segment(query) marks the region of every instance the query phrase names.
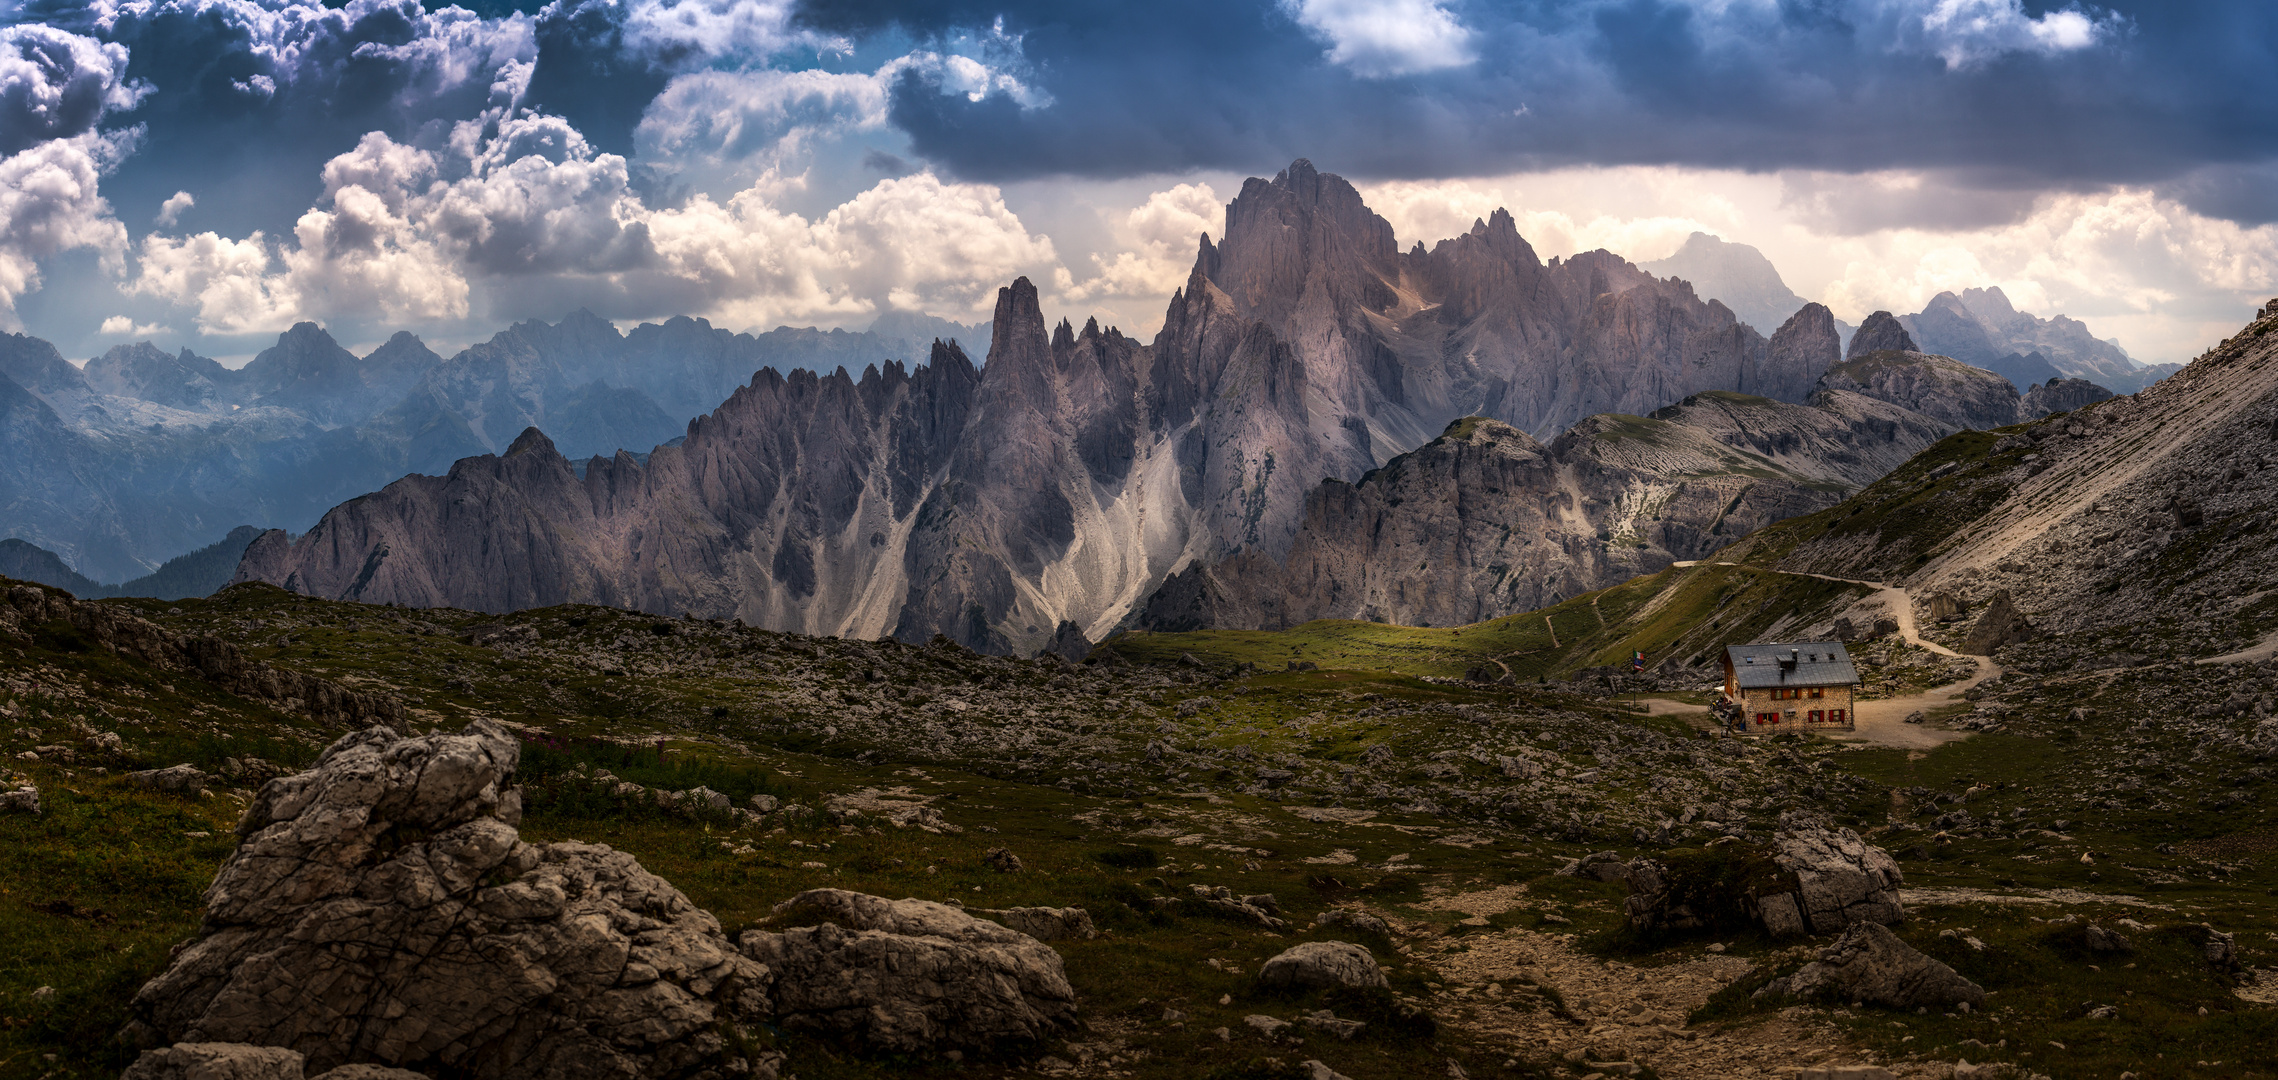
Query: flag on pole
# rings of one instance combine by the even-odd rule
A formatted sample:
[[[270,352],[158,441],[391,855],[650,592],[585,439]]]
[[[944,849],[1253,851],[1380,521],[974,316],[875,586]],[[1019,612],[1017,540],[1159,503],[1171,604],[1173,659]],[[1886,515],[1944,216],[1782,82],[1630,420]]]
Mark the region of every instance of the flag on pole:
[[[1633,670],[1642,671],[1644,666],[1644,658],[1641,650],[1633,653]]]

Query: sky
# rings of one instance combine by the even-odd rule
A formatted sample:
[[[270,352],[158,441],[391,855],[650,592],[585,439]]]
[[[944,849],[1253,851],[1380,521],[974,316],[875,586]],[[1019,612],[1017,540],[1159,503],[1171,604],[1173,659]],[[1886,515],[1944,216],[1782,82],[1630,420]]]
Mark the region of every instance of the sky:
[[[1855,322],[1877,308],[1911,313],[1941,290],[1999,284],[2022,310],[2077,317],[2145,362],[2186,360],[2233,332],[2278,288],[2278,6],[2260,0],[2056,5],[2009,0],[944,0],[477,0],[475,9],[405,0],[33,0],[9,8],[0,46],[0,325],[47,338],[77,361],[138,339],[239,362],[303,319],[366,348],[405,328],[445,353],[515,322],[587,307],[623,325],[688,313],[740,331],[786,324],[861,327],[893,308],[975,322],[1015,275],[1038,282],[1048,311],[1148,336],[1241,182],[1303,157],[1354,182],[1406,245],[1443,239],[1504,206],[1544,257],[1603,247],[1640,262],[1667,256],[1695,229],[1763,249],[1798,293]]]

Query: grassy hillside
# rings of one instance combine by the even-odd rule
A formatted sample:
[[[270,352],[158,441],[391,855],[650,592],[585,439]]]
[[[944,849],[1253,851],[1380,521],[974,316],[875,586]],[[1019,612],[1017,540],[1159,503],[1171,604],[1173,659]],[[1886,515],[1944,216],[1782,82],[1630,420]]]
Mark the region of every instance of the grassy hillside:
[[[1266,670],[1310,661],[1322,667],[1458,678],[1480,665],[1498,666],[1525,681],[1565,675],[1579,668],[1629,664],[1640,651],[1651,668],[1669,659],[1707,671],[1724,644],[1760,640],[1826,620],[1869,589],[1740,566],[1706,564],[1674,568],[1570,599],[1547,609],[1456,628],[1422,628],[1349,621],[1315,621],[1284,631],[1207,631],[1187,633],[1125,633],[1114,638],[1104,647],[1141,662],[1173,662],[1185,653],[1211,664],[1253,663]]]

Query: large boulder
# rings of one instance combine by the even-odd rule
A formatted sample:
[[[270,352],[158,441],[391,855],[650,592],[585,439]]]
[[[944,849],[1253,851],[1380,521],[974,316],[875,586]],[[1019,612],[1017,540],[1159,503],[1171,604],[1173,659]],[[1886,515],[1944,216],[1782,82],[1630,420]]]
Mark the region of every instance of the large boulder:
[[[2024,614],[2015,607],[2006,589],[1995,594],[1985,610],[1967,634],[1961,651],[1970,655],[1989,656],[2002,647],[2032,640],[2038,633]]]
[[[1043,942],[1066,940],[1089,940],[1097,937],[1097,930],[1087,910],[1075,907],[1059,908],[1035,906],[1004,909],[977,909],[973,914],[999,923]]]
[[[1947,1008],[1962,1004],[1982,1006],[1987,992],[1950,967],[1912,948],[1880,923],[1862,922],[1853,926],[1809,963],[1793,974],[1770,982],[1756,993],[1758,997],[1869,1003],[1898,1009]]]
[[[749,958],[775,972],[777,1022],[788,1029],[815,1033],[868,1049],[896,1052],[989,1049],[1005,1042],[1038,1040],[1061,1030],[1074,1019],[1075,997],[1058,954],[1031,936],[943,904],[913,899],[893,900],[837,889],[814,889],[799,894],[775,908],[776,931],[747,931],[739,942]]]
[[[1267,960],[1258,973],[1257,984],[1264,989],[1316,989],[1385,987],[1389,983],[1368,949],[1346,942],[1317,942],[1299,944]]]
[[[28,784],[12,791],[0,792],[0,813],[13,812],[24,812],[37,815],[43,811],[39,789]]]
[[[304,1080],[304,1060],[302,1055],[289,1049],[231,1043],[193,1042],[146,1051],[121,1074],[121,1080]]]
[[[1838,933],[1859,922],[1896,923],[1905,919],[1898,892],[1903,877],[1895,859],[1846,828],[1835,828],[1814,814],[1790,811],[1768,846],[1728,842],[1700,852],[1673,852],[1634,859],[1626,868],[1631,891],[1624,906],[1631,925],[1646,932],[1727,927],[1757,923],[1774,936]]]
[[[351,1063],[373,1063],[478,1080],[669,1077],[748,1068],[724,1036],[729,1023],[765,1017],[770,972],[732,948],[715,919],[624,853],[585,843],[527,844],[518,839],[517,742],[499,726],[479,720],[462,734],[405,738],[378,726],[340,738],[306,771],[264,786],[237,828],[240,842],[207,891],[202,931],[134,998],[135,1033],[150,1043],[230,1042],[289,1049],[303,1055],[311,1074]]]
[[[1793,893],[1759,893],[1754,900],[1761,920],[1771,934],[1833,934],[1859,923],[1896,924],[1906,918],[1899,894],[1903,871],[1887,851],[1867,843],[1849,828],[1839,828],[1799,815],[1790,815],[1772,840],[1772,860],[1777,867],[1794,876],[1797,886]]]

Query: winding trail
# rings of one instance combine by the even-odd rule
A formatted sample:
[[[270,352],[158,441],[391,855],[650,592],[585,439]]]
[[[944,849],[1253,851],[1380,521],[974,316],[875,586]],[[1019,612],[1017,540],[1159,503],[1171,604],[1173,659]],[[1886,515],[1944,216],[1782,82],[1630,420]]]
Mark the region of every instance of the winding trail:
[[[1880,582],[1793,571],[1769,570],[1763,571],[1866,587],[1876,590],[1871,598],[1890,610],[1902,640],[1942,656],[1973,660],[1978,668],[1971,678],[1902,697],[1857,701],[1854,705],[1855,731],[1830,733],[1830,738],[1914,750],[1925,750],[1967,737],[1970,733],[1922,724],[1905,724],[1905,717],[1918,710],[1926,714],[1962,702],[1965,691],[2002,674],[2003,669],[1988,657],[1963,655],[1919,636],[1911,599],[1906,589]],[[1647,700],[1653,715],[1682,712],[1706,712],[1708,708],[1662,699]],[[1682,569],[1700,565],[1697,560],[1671,564]],[[1730,562],[1716,562],[1717,566],[1739,566]]]

